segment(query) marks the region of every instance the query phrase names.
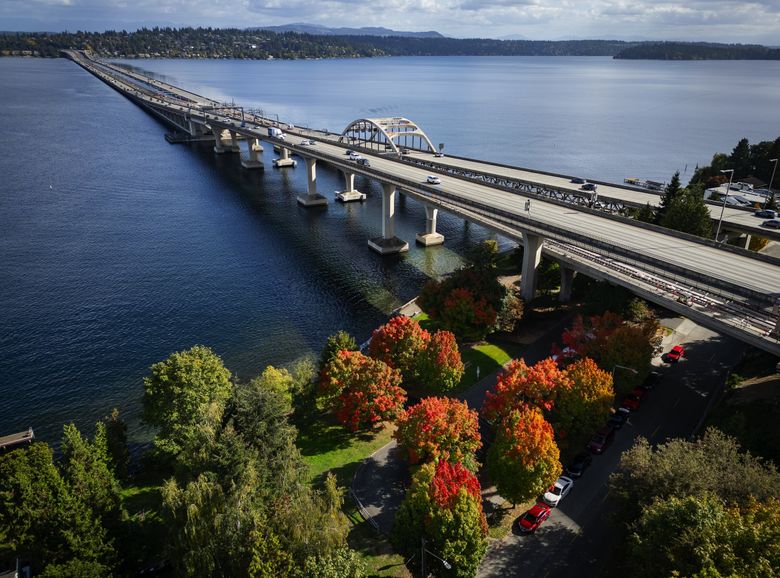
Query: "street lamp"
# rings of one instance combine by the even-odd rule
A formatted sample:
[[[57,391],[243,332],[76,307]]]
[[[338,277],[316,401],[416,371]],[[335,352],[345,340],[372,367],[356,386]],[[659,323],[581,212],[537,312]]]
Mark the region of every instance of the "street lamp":
[[[770,177],[769,190],[769,194],[766,199],[764,204],[764,208],[765,208],[768,202],[770,197],[773,193],[772,188],[773,181],[777,167],[778,159],[776,158],[774,159],[770,159],[770,162],[774,162],[774,166],[771,178]]]
[[[718,241],[719,234],[721,226],[726,203],[730,190],[733,177],[734,169],[727,169],[719,171],[722,173],[729,173],[729,181],[727,189],[725,194],[723,200],[722,208],[715,235],[715,240]]]
[[[421,558],[421,574],[423,578],[426,578],[425,569],[425,555],[426,553],[432,556],[441,562],[445,569],[450,570],[452,569],[452,565],[448,562],[442,558],[438,556],[426,548],[425,547],[425,537],[423,534],[421,537],[421,548],[420,552]],[[418,554],[415,553],[404,563],[407,564]]]

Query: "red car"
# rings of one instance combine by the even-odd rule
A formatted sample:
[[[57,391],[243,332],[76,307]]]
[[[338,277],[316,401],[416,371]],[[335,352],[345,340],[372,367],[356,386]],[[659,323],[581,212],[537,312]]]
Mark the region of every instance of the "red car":
[[[643,399],[647,392],[643,387],[640,386],[633,389],[631,393],[627,394],[623,399],[621,403],[621,408],[626,408],[632,411],[637,411],[639,408]]]
[[[677,362],[684,357],[684,353],[685,353],[684,349],[682,345],[677,345],[672,348],[666,355],[666,360],[670,362]]]
[[[521,533],[533,533],[549,516],[551,512],[551,507],[543,502],[539,502],[516,521],[518,528]]]
[[[606,448],[610,445],[614,437],[614,433],[615,431],[613,427],[609,425],[605,425],[599,430],[594,435],[586,447],[592,454],[602,454]]]

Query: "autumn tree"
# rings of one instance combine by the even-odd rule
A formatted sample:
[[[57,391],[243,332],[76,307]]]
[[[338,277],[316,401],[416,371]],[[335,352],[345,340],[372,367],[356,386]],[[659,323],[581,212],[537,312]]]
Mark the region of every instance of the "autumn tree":
[[[198,441],[194,435],[199,424],[205,419],[218,423],[232,389],[231,374],[224,366],[221,359],[208,347],[196,346],[189,350],[175,353],[164,361],[152,365],[149,376],[143,379],[145,391],[143,399],[144,417],[146,422],[159,428],[154,445],[166,455],[175,456]]]
[[[408,565],[413,574],[421,570],[421,544],[451,564],[451,571],[435,561],[426,562],[425,569],[433,576],[442,577],[473,578],[487,549],[487,524],[482,508],[480,485],[474,474],[460,464],[442,461],[437,464],[425,464],[415,474],[407,494],[396,515],[392,538],[397,551],[409,559]]]
[[[321,353],[318,369],[320,373],[331,359],[341,350],[354,351],[359,351],[356,339],[346,331],[341,330],[327,338],[326,343]]]
[[[548,411],[554,406],[556,397],[559,390],[570,386],[567,377],[552,358],[546,358],[529,367],[522,358],[514,360],[498,375],[494,392],[487,392],[482,412],[484,418],[492,422],[497,422],[514,410],[523,405],[530,405]]]
[[[465,369],[454,334],[448,331],[440,330],[434,333],[426,343],[425,347],[419,352],[415,361],[415,373],[418,384],[424,391],[445,392],[458,386],[463,376]]]
[[[456,288],[451,291],[443,301],[443,308],[439,315],[439,320],[443,327],[452,332],[464,341],[478,341],[484,338],[495,324],[497,314],[495,309],[485,298],[476,296],[471,290],[463,288]]]
[[[559,450],[554,440],[554,434],[551,426],[545,419],[540,409],[529,406],[521,406],[505,416],[496,430],[496,437],[487,454],[487,464],[490,476],[502,496],[514,504],[520,503],[537,495],[555,481],[562,471]]]
[[[334,410],[338,420],[352,431],[373,427],[383,421],[395,419],[401,410],[406,397],[404,390],[400,387],[401,381],[400,373],[383,362],[364,355],[359,352],[341,351],[325,366],[320,384],[320,389]]]
[[[513,332],[524,314],[524,303],[520,296],[519,291],[514,288],[509,288],[502,301],[501,306],[497,314],[496,325],[497,330],[509,333]]]
[[[780,566],[780,501],[773,498],[762,504],[747,496],[739,506],[729,506],[712,493],[657,500],[645,508],[639,518],[630,526],[628,560],[628,569],[631,576],[651,578],[657,576],[689,576],[714,577],[738,576],[748,578],[760,578],[773,575]]]
[[[384,325],[380,327],[373,332],[369,346],[369,355],[375,359],[379,360],[394,368],[399,370],[405,383],[409,384],[417,382],[417,357],[426,346],[430,338],[430,334],[420,326],[417,321],[409,317],[399,315],[393,317]]]
[[[559,444],[567,438],[579,439],[583,435],[596,430],[603,424],[614,402],[614,393],[611,373],[601,370],[591,358],[583,358],[567,366],[565,373],[570,387],[559,388],[551,418]]]
[[[398,427],[394,435],[410,464],[443,461],[461,462],[474,471],[476,464],[473,455],[481,445],[477,412],[468,408],[466,403],[451,398],[429,397],[401,413],[396,423]]]

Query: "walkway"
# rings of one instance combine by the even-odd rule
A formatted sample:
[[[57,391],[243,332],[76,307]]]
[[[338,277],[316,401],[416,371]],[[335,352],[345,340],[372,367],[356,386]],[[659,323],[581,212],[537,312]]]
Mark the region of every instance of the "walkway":
[[[352,494],[362,508],[363,515],[381,532],[389,535],[392,529],[394,517],[403,500],[409,480],[407,464],[403,459],[395,441],[392,441],[364,461],[353,478],[351,489]],[[569,318],[568,314],[540,334],[524,348],[521,355],[528,364],[532,364],[550,355],[551,344],[560,340],[560,336]],[[466,401],[471,408],[480,410],[485,397],[485,393],[494,387],[498,373],[498,370],[486,377],[457,397]],[[487,510],[491,503],[500,503],[501,499],[493,487],[485,487],[483,491],[483,500]]]

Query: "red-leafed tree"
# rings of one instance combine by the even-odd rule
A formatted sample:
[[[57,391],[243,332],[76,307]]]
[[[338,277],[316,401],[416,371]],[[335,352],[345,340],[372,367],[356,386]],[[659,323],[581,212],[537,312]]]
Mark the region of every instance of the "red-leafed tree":
[[[416,369],[417,357],[426,346],[431,337],[429,333],[414,319],[398,314],[376,330],[371,336],[371,342],[368,347],[368,354],[375,359],[382,361],[401,372],[405,383],[409,384],[417,381]]]
[[[454,388],[459,384],[464,372],[464,367],[454,334],[448,331],[439,330],[432,336],[423,350],[419,352],[415,365],[417,381],[424,389],[440,392],[444,392]]]
[[[544,418],[540,409],[528,406],[524,406],[510,412],[502,421],[496,432],[496,437],[488,452],[487,463],[489,474],[496,486],[499,494],[514,504],[520,503],[537,495],[556,480],[562,471],[559,450],[555,442],[552,427]]]
[[[471,578],[475,575],[487,548],[487,523],[482,509],[481,490],[477,477],[460,464],[443,461],[436,464],[424,464],[414,475],[408,492],[396,515],[392,538],[397,551],[410,559],[409,568],[415,575],[420,571],[421,563],[419,552],[421,541],[425,538],[426,548],[450,563],[452,568],[448,571],[440,564],[426,564],[425,569],[435,577]]]
[[[565,371],[571,387],[559,389],[551,419],[559,444],[566,439],[578,439],[581,435],[594,431],[603,424],[614,402],[613,378],[609,372],[601,370],[591,358],[583,358],[569,365]]]
[[[624,325],[624,319],[618,314],[607,311],[600,315],[592,316],[587,319],[577,316],[570,328],[564,331],[561,338],[564,345],[582,357],[590,357],[597,360],[596,356],[612,333]]]
[[[448,293],[444,299],[439,316],[439,320],[444,328],[452,332],[459,338],[466,341],[476,341],[482,339],[490,332],[496,321],[496,309],[484,298],[475,296],[471,290],[464,288],[455,288]]]
[[[483,417],[492,422],[496,422],[513,410],[522,405],[530,405],[549,411],[553,407],[558,391],[570,387],[569,379],[552,358],[546,358],[531,366],[526,365],[523,359],[513,360],[498,377],[494,392],[487,392],[486,397],[482,410]]]
[[[473,455],[481,445],[477,412],[468,408],[466,403],[451,398],[429,397],[421,400],[421,402],[401,413],[396,423],[398,427],[394,435],[410,464],[441,461],[463,462],[468,467],[475,469],[476,463]]]
[[[400,373],[383,362],[366,356],[359,352],[342,350],[328,362],[323,370],[320,382],[320,390],[333,409],[338,420],[353,432],[362,428],[370,428],[381,422],[395,419],[402,410],[406,397],[405,391],[400,387],[401,379]]]

